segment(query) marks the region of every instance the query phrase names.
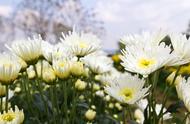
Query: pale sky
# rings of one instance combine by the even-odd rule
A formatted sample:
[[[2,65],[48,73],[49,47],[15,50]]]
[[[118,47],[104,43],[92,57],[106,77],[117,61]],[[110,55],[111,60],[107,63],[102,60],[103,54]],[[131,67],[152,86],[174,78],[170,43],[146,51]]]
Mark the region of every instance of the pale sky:
[[[160,28],[167,29],[171,31],[175,31],[180,32],[185,31],[187,28],[188,22],[190,19],[190,0],[81,0],[85,7],[88,8],[94,8],[97,13],[99,19],[103,20],[105,25],[104,25],[106,30],[106,34],[103,39],[103,45],[104,49],[108,50],[112,50],[117,48],[117,43],[119,39],[119,38],[123,37],[124,34],[131,33],[138,33],[142,31],[143,30],[151,31],[152,30],[156,30]],[[18,0],[0,0],[0,5],[6,6],[11,6],[16,4]]]

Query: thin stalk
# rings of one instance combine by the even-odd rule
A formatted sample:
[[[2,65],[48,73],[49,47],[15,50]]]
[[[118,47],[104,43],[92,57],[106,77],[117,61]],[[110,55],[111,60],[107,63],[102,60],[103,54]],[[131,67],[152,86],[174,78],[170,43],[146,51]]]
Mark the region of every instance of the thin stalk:
[[[0,105],[1,103],[0,108],[0,114],[2,112],[3,102],[3,97],[1,97],[0,100]]]
[[[9,86],[7,84],[6,87],[6,100],[5,111],[8,112],[8,100],[9,94],[8,90]]]
[[[126,120],[125,116],[126,118],[126,107],[124,105],[123,112],[123,123],[126,124],[127,124]]]
[[[52,107],[53,118],[53,122],[54,120],[53,124],[56,124],[56,121],[55,116],[56,116],[54,111],[55,105],[54,96],[54,92],[53,87],[50,87],[50,93],[51,97],[50,95],[51,99]]]
[[[188,112],[182,122],[182,124],[185,124],[186,123],[186,119],[187,119],[190,113],[190,112]]]
[[[162,107],[158,116],[158,120],[159,119],[163,116],[163,110],[167,101],[169,94],[169,92],[171,89],[176,80],[178,73],[180,70],[181,66],[178,67],[172,82],[171,84],[172,85],[166,88],[165,89],[164,93],[164,97],[162,105]]]

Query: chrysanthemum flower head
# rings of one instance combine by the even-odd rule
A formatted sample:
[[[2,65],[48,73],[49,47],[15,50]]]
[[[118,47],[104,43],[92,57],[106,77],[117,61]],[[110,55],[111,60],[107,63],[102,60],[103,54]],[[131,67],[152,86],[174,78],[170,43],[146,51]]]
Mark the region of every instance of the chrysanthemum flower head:
[[[70,75],[71,71],[71,60],[69,59],[64,58],[61,58],[53,60],[53,68],[55,73],[59,78],[64,79],[68,77]]]
[[[171,50],[168,46],[165,45],[165,43],[161,43],[158,45],[145,44],[141,43],[143,44],[139,44],[128,46],[126,44],[126,46],[125,50],[121,51],[123,52],[123,56],[121,56],[121,60],[123,61],[122,65],[126,68],[125,69],[131,72],[133,72],[141,74],[146,77],[146,76],[160,68],[161,68],[171,61],[171,56],[173,56],[174,55],[170,54]]]
[[[17,78],[19,73],[21,69],[21,66],[17,59],[14,56],[2,54],[0,56],[0,82],[5,85],[12,83],[13,83],[13,81]]]
[[[41,51],[41,44],[42,40],[39,36],[39,38],[35,38],[35,36],[33,39],[23,40],[18,40],[14,41],[10,47],[8,46],[6,47],[10,50],[25,61],[30,63],[31,62],[35,61],[36,60],[40,57],[42,52]]]
[[[82,60],[80,61],[84,62],[85,65],[90,68],[92,72],[99,74],[109,72],[113,65],[112,64],[113,62],[110,57],[109,59],[107,56],[95,54],[90,54],[86,56],[80,59]]]
[[[174,66],[178,65],[182,65],[190,62],[190,39],[187,39],[186,35],[178,33],[173,33],[169,35],[170,37],[173,48],[173,53],[175,54],[176,58],[177,59],[175,59],[170,63],[168,64],[170,65],[174,65]]]
[[[74,30],[72,31],[74,32],[69,32],[68,36],[63,34],[63,38],[61,39],[62,43],[69,47],[73,54],[77,56],[84,56],[91,53],[96,51],[96,50],[100,49],[100,40],[94,35],[90,33],[82,33],[84,32],[78,33]]]
[[[138,76],[132,76],[128,74],[124,74],[126,75],[122,75],[119,77],[114,78],[116,79],[111,79],[111,80],[107,82],[111,83],[109,85],[105,87],[105,90],[108,94],[116,99],[122,103],[133,104],[135,103],[146,96],[148,93],[149,87],[143,89],[145,81],[143,79],[139,79]]]
[[[43,57],[47,60],[47,61],[52,62],[53,51],[54,51],[53,45],[48,42],[44,41],[42,41],[41,48]]]
[[[12,108],[6,112],[0,114],[0,123],[3,124],[22,124],[24,120],[24,115],[23,110],[19,110],[17,106],[15,106],[15,110],[12,109]]]

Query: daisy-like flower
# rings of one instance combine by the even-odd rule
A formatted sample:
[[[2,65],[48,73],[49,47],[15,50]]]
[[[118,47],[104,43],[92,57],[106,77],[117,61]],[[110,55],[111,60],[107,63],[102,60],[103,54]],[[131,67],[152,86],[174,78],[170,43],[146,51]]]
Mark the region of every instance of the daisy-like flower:
[[[113,60],[112,62],[111,58],[107,57],[108,56],[94,54],[90,54],[86,56],[82,58],[81,57],[81,61],[85,63],[84,64],[92,70],[92,72],[100,74],[104,73],[109,72],[113,65],[112,66]]]
[[[21,65],[15,57],[10,55],[1,54],[0,57],[0,82],[5,85],[13,83],[13,81],[17,78],[19,73],[21,69]]]
[[[126,45],[130,46],[131,45],[139,44],[140,42],[140,44],[144,43],[146,44],[148,42],[152,44],[157,45],[169,34],[165,32],[167,31],[162,30],[158,30],[156,31],[151,32],[145,31],[144,31],[140,34],[130,35],[132,34],[125,35],[122,39],[121,37],[121,42]]]
[[[168,64],[174,66],[178,65],[182,65],[190,62],[190,39],[187,39],[186,35],[182,34],[172,33],[174,34],[170,34],[170,37],[172,45],[174,50],[173,52],[174,52],[176,56],[176,60],[175,58],[171,63]]]
[[[189,95],[190,87],[190,78],[186,79],[188,80],[184,79],[176,86],[176,88],[179,99],[183,100],[185,106],[190,113],[190,93]]]
[[[7,48],[15,54],[21,58],[25,61],[27,62],[31,62],[38,59],[41,55],[41,45],[42,39],[40,38],[36,38],[34,37],[33,39],[23,40],[14,41],[11,46],[12,47],[10,47],[6,45]]]
[[[19,110],[17,106],[15,106],[15,110],[14,111],[11,107],[10,111],[9,109],[8,112],[4,112],[0,114],[0,123],[3,124],[22,124],[24,120],[24,115],[23,110]]]
[[[72,53],[77,56],[84,56],[88,54],[92,53],[99,49],[100,49],[100,40],[97,38],[98,37],[90,33],[86,33],[80,32],[82,33],[78,33],[74,31],[73,32],[69,32],[68,36],[63,34],[63,39],[61,39],[62,43],[67,46],[68,46]]]
[[[50,62],[52,62],[52,54],[54,50],[53,47],[53,45],[48,42],[42,41],[42,45],[41,43],[42,47],[41,45],[42,54],[45,59]]]
[[[61,59],[55,59],[53,62],[53,68],[55,73],[58,77],[62,79],[66,78],[70,75],[71,71],[70,73],[71,67],[71,61],[70,63],[71,60],[63,58],[59,58]]]
[[[140,124],[143,124],[144,120],[144,113],[143,115],[145,108],[146,110],[146,108],[148,104],[148,103],[147,99],[142,99],[135,104],[137,105],[139,109],[138,108],[135,116],[137,117],[135,117],[137,121],[139,121]],[[167,111],[165,107],[163,110],[163,113],[165,113],[163,116],[163,120],[167,120],[172,118],[171,113],[167,112],[165,111]],[[156,104],[155,109],[157,115],[159,115],[160,112],[162,107],[162,104]]]
[[[125,69],[131,72],[133,72],[141,74],[145,77],[151,73],[164,66],[169,62],[171,61],[171,56],[173,56],[173,54],[170,54],[171,50],[169,47],[165,46],[165,43],[161,43],[158,45],[153,45],[148,43],[146,44],[140,44],[132,45],[130,46],[126,45],[126,49],[121,52],[123,52],[123,56],[121,56],[121,60],[123,61],[122,65],[126,68]]]
[[[138,78],[138,76],[132,76],[128,74],[124,74],[126,75],[121,75],[121,76],[116,78],[109,81],[107,82],[111,83],[109,85],[105,87],[105,90],[108,94],[116,99],[122,103],[133,104],[135,103],[146,96],[150,87],[144,88],[145,80]]]

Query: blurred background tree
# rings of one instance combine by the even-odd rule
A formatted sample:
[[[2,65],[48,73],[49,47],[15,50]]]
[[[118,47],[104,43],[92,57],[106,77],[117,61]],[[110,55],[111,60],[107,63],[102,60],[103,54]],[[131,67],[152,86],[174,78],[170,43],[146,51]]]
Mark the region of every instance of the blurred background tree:
[[[72,29],[73,26],[75,26],[76,30],[82,30],[85,32],[91,32],[95,33],[99,36],[103,36],[101,35],[104,34],[103,22],[96,19],[96,13],[92,10],[94,9],[88,9],[84,8],[80,0],[21,0],[21,2],[14,8],[9,17],[2,17],[0,18],[0,22],[1,30],[0,28],[1,36],[1,44],[3,44],[8,41],[11,41],[15,39],[25,38],[30,37],[34,35],[41,34],[42,38],[51,42],[57,42],[57,41],[61,35],[61,31],[65,33]]]

